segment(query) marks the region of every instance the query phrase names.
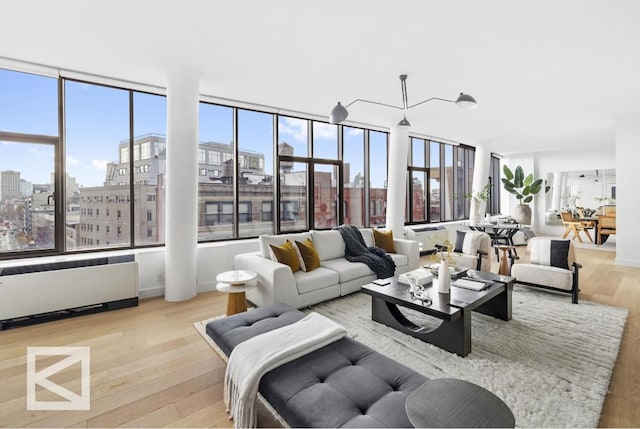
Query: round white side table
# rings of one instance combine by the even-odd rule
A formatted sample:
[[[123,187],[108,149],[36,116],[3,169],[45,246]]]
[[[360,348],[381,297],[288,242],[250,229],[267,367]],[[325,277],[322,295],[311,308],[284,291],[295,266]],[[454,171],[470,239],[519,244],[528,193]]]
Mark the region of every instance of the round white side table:
[[[257,273],[246,270],[234,270],[221,273],[216,277],[217,282],[216,289],[220,292],[228,294],[226,314],[228,316],[242,312],[247,311],[246,297],[245,292],[255,287],[255,284],[249,283],[257,278]]]

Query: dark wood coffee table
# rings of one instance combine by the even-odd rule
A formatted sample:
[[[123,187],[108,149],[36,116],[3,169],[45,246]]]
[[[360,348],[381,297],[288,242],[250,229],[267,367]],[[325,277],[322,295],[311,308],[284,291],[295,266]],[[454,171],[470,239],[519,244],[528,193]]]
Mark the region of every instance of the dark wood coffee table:
[[[386,325],[404,333],[438,346],[448,351],[464,357],[471,352],[471,312],[475,311],[508,321],[513,316],[511,303],[513,286],[516,278],[490,273],[471,270],[467,273],[468,277],[494,282],[481,292],[451,286],[451,294],[439,294],[432,283],[426,285],[425,290],[433,302],[428,305],[411,297],[408,285],[399,283],[396,278],[390,279],[390,284],[383,286],[368,284],[362,287],[362,292],[372,296],[372,320]],[[442,320],[441,324],[435,330],[416,325],[405,317],[400,310],[399,305]]]

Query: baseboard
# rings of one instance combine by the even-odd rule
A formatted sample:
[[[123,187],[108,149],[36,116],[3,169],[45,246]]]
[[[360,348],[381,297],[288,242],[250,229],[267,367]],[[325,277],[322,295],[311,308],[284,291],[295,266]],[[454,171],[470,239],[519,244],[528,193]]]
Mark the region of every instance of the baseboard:
[[[616,265],[627,266],[632,267],[636,267],[640,268],[640,261],[636,259],[630,259],[620,258],[616,257],[614,261]]]
[[[145,289],[139,290],[138,294],[140,299],[144,299],[156,297],[160,297],[164,296],[165,292],[165,290],[164,286],[158,286],[160,287],[156,287]]]

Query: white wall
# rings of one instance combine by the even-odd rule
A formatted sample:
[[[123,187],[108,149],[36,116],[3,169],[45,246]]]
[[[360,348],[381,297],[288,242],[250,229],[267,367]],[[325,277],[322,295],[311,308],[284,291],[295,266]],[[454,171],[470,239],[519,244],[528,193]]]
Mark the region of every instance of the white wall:
[[[216,276],[221,273],[233,269],[233,259],[236,254],[257,251],[259,251],[258,239],[250,239],[225,242],[199,244],[197,251],[197,293],[214,290],[216,285]],[[164,275],[165,271],[165,249],[163,248],[142,249],[134,251],[139,265],[139,289],[141,298],[146,298],[164,295],[165,287]]]
[[[616,253],[616,264],[640,267],[640,228],[638,228],[638,215],[640,211],[640,196],[637,190],[640,164],[640,112],[620,119],[616,122],[616,170],[617,190],[616,207],[617,215],[616,226],[617,230],[616,239],[617,255]]]

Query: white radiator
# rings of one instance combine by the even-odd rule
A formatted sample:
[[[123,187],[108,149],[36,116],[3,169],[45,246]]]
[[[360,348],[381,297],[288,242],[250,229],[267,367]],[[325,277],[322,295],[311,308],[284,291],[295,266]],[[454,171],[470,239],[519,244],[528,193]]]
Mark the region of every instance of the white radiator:
[[[138,267],[132,255],[127,257],[100,258],[71,262],[36,264],[26,266],[8,267],[0,268],[0,322],[12,319],[41,314],[102,304],[113,304],[111,309],[137,304],[138,290]]]
[[[407,228],[407,239],[418,241],[421,245],[419,247],[421,254],[435,250],[435,245],[438,244],[442,245],[449,237],[449,231],[444,227],[425,227],[413,229]]]

